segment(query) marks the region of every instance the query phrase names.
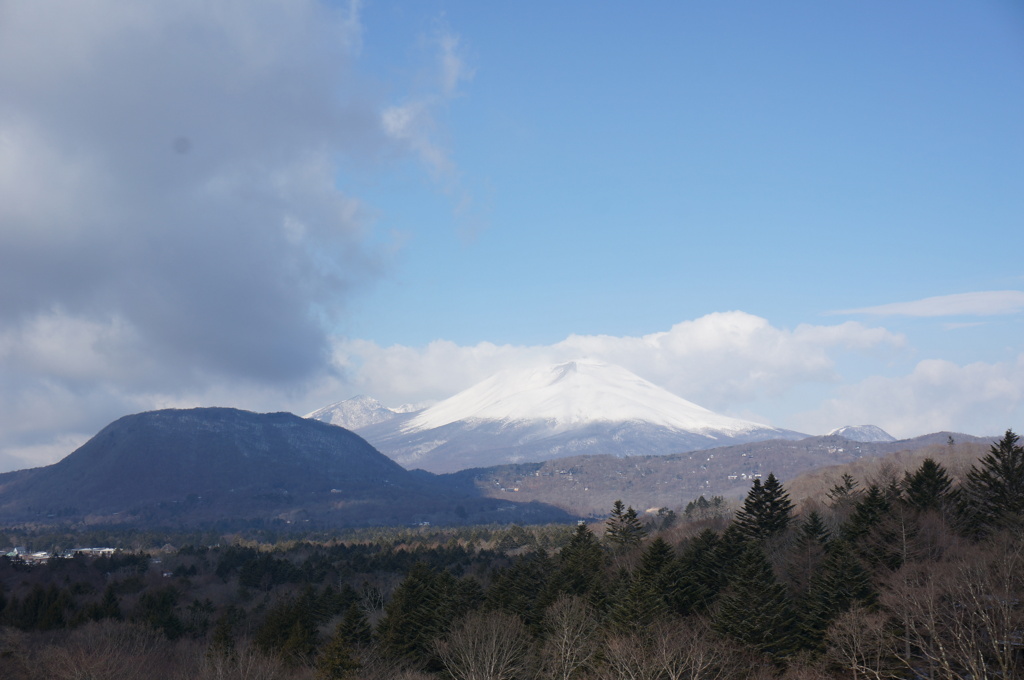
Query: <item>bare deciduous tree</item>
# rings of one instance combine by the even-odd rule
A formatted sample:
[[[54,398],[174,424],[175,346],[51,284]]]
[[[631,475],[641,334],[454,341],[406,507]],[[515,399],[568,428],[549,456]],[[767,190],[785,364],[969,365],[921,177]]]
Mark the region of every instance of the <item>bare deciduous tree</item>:
[[[42,648],[34,660],[33,668],[37,676],[54,680],[141,680],[169,670],[174,655],[170,644],[157,632],[147,627],[121,622],[103,621],[89,623],[71,632],[49,645]]]
[[[889,621],[885,614],[870,611],[858,606],[839,615],[826,632],[826,659],[831,663],[850,672],[854,680],[865,678],[880,680],[901,677],[901,670],[895,660],[897,641],[889,631]]]
[[[289,676],[284,663],[276,656],[265,654],[251,644],[242,644],[230,657],[222,654],[205,654],[199,665],[197,680],[282,680]]]
[[[585,598],[577,596],[561,596],[545,613],[544,622],[546,637],[541,654],[542,676],[554,680],[569,680],[582,676],[590,666],[598,648],[597,631],[597,616]]]
[[[1018,539],[1007,538],[990,544],[988,550],[975,549],[952,563],[914,565],[901,571],[886,593],[883,604],[899,618],[902,643],[896,651],[905,667],[915,672],[926,671],[931,677],[946,680],[983,680],[1019,677],[1023,670],[1020,658],[1020,635],[1024,627],[1024,615],[1021,604],[1024,599],[1024,544]]]
[[[436,650],[447,672],[456,680],[513,680],[521,676],[529,666],[529,656],[531,640],[525,626],[517,616],[503,612],[470,612],[442,639],[436,642]]]
[[[606,665],[602,670],[602,677],[619,680],[728,680],[747,677],[757,668],[745,652],[730,641],[723,639],[714,633],[706,620],[696,617],[660,622],[648,628],[626,635],[613,636],[607,639],[604,651]]]

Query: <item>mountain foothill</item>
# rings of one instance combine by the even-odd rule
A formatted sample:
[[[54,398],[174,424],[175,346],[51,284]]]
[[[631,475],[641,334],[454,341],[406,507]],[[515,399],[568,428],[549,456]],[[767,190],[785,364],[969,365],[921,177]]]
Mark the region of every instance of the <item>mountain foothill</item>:
[[[740,499],[752,482],[771,472],[789,480],[812,470],[944,443],[948,432],[900,442],[873,425],[847,427],[816,437],[718,414],[681,398],[617,366],[584,359],[555,365],[505,371],[424,410],[392,409],[365,395],[333,404],[303,418],[287,413],[255,413],[227,408],[168,409],[126,416],[108,425],[85,444],[54,465],[0,474],[0,522],[35,524],[101,524],[342,527],[423,524],[542,523],[599,515],[624,495],[643,508],[680,508],[700,496]]]

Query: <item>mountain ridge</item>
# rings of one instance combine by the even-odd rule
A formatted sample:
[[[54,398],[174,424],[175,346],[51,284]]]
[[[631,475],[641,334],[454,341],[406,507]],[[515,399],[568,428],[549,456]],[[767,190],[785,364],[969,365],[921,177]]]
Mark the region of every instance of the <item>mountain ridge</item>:
[[[435,473],[448,473],[464,468],[549,459],[581,454],[660,455],[765,439],[802,439],[805,434],[718,414],[659,387],[621,367],[587,358],[558,364],[499,372],[431,407],[412,413],[394,413],[355,430],[382,452],[406,467],[419,467]],[[314,412],[318,417],[344,419],[345,401]],[[363,408],[362,402],[353,402],[352,407]]]
[[[567,519],[566,513],[536,506],[528,508],[460,492],[431,476],[415,475],[379,452],[355,432],[288,413],[259,414],[228,408],[164,409],[126,416],[116,420],[57,464],[0,475],[0,519],[9,522],[46,522],[61,518],[71,521],[118,523],[167,521],[190,525],[218,520],[298,523],[340,526],[399,524],[422,521],[461,523],[468,521],[531,521],[530,517]]]

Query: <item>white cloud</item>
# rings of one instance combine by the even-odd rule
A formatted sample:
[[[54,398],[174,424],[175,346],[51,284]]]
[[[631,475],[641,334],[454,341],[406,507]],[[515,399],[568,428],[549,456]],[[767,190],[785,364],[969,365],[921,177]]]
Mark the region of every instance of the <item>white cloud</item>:
[[[945,316],[985,316],[1017,314],[1024,310],[1024,291],[1007,290],[965,293],[931,297],[911,302],[893,303],[871,307],[835,311],[830,314],[865,314],[887,316],[936,317]]]
[[[350,291],[377,277],[388,254],[377,246],[364,203],[338,186],[338,166],[379,169],[381,159],[413,157],[454,176],[454,169],[438,142],[438,111],[468,76],[457,39],[444,33],[436,46],[436,76],[419,113],[384,130],[380,117],[395,102],[379,98],[383,89],[359,69],[362,29],[359,2],[191,0],[55,0],[47,2],[0,3],[0,338],[0,461],[50,462],[52,453],[124,414],[164,406],[219,404],[274,411],[317,384],[330,384],[329,327],[345,310]]]
[[[1009,427],[1020,428],[1024,412],[1024,353],[1013,362],[989,363],[979,362],[961,366],[945,360],[931,359],[919,362],[909,374],[896,377],[873,376],[856,383],[840,387],[837,396],[828,400],[818,409],[794,416],[794,426],[809,431],[822,432],[845,425],[869,423],[877,425],[899,438],[946,430],[982,436],[999,434]]]
[[[589,357],[618,364],[688,399],[712,409],[739,410],[746,402],[785,392],[802,383],[838,383],[833,354],[839,351],[859,351],[903,347],[904,337],[879,328],[868,328],[853,322],[832,326],[802,325],[793,330],[774,328],[767,320],[739,311],[713,314],[674,325],[670,330],[641,336],[574,335],[550,346],[517,346],[486,343],[465,347],[446,341],[436,341],[422,348],[402,346],[381,347],[367,340],[338,341],[333,355],[350,389],[393,403],[445,398],[502,369]]]

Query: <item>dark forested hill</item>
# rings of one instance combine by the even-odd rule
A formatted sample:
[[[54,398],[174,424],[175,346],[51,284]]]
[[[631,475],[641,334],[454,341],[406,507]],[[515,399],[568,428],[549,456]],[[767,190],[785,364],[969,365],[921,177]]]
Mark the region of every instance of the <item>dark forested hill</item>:
[[[259,414],[222,407],[184,410],[163,410],[127,416],[114,422],[66,458],[51,466],[0,475],[0,522],[51,522],[56,521],[194,523],[225,521],[276,521],[344,525],[395,524],[428,521],[528,521],[531,514],[540,522],[569,518],[562,512],[477,497],[473,491],[455,492],[429,475],[412,474],[382,454],[357,435],[345,429],[285,413]]]

